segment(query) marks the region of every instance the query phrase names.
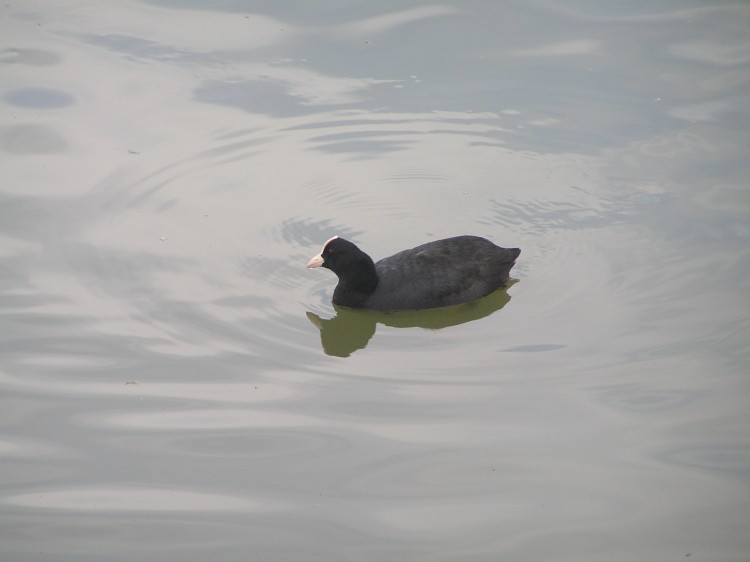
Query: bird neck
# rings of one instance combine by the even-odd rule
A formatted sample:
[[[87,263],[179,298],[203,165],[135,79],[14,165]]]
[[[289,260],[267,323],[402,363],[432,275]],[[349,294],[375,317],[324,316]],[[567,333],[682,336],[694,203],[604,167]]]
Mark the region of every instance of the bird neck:
[[[356,306],[363,303],[375,290],[378,284],[378,276],[373,262],[371,258],[364,253],[361,258],[354,264],[346,270],[345,274],[339,276],[339,282],[334,292],[334,303],[347,303],[348,306]]]

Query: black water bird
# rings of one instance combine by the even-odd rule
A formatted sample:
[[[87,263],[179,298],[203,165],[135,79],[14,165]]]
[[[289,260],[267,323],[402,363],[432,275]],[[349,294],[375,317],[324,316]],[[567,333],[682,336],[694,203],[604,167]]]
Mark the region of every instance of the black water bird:
[[[509,279],[509,273],[521,251],[517,248],[502,248],[481,237],[465,235],[430,242],[395,254],[376,262],[350,241],[334,236],[326,242],[320,254],[309,261],[307,268],[324,267],[334,272],[339,280],[332,299],[334,304],[354,308],[385,311],[429,309],[466,303],[479,299],[506,285]]]

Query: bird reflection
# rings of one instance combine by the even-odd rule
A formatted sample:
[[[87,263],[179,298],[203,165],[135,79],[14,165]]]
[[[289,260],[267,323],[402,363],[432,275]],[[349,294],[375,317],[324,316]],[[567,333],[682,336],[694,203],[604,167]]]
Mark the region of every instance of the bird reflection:
[[[476,301],[469,303],[448,307],[414,311],[383,312],[348,308],[335,305],[336,315],[329,319],[324,319],[312,312],[305,313],[309,320],[320,330],[321,342],[324,353],[331,356],[346,357],[357,351],[366,347],[374,334],[378,323],[397,328],[408,328],[417,327],[435,330],[457,325],[483,318],[504,307],[510,300],[506,287]]]

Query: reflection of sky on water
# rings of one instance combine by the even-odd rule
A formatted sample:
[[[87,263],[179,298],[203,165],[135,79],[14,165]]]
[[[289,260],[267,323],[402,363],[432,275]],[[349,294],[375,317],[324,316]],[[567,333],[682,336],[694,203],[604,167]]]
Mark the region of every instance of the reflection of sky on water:
[[[4,100],[13,105],[24,107],[44,109],[60,108],[74,104],[74,100],[68,93],[58,90],[49,88],[21,88],[23,89],[12,90],[6,93],[3,97]]]
[[[94,489],[64,490],[53,492],[48,492],[41,496],[37,494],[30,494],[14,496],[7,499],[6,503],[10,505],[35,508],[94,511],[100,512],[119,511],[149,512],[154,511],[187,511],[191,512],[214,511],[238,511],[259,510],[261,506],[256,506],[253,502],[229,496],[225,497],[188,491],[133,488],[135,489]],[[267,510],[269,506],[263,506],[263,510]]]

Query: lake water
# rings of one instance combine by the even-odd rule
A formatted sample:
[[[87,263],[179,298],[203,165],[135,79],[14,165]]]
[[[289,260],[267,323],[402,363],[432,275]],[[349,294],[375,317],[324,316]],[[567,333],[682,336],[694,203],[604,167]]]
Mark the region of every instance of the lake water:
[[[720,1],[600,2],[292,2],[167,0],[107,2],[10,0],[0,7],[0,519],[0,557],[4,562],[257,560],[262,561],[748,561],[750,551],[750,3]],[[335,309],[330,302],[336,278],[327,270],[305,270],[306,261],[335,233],[351,239],[377,259],[424,242],[458,234],[477,234],[522,250],[511,287],[470,306],[421,313],[377,314]]]

